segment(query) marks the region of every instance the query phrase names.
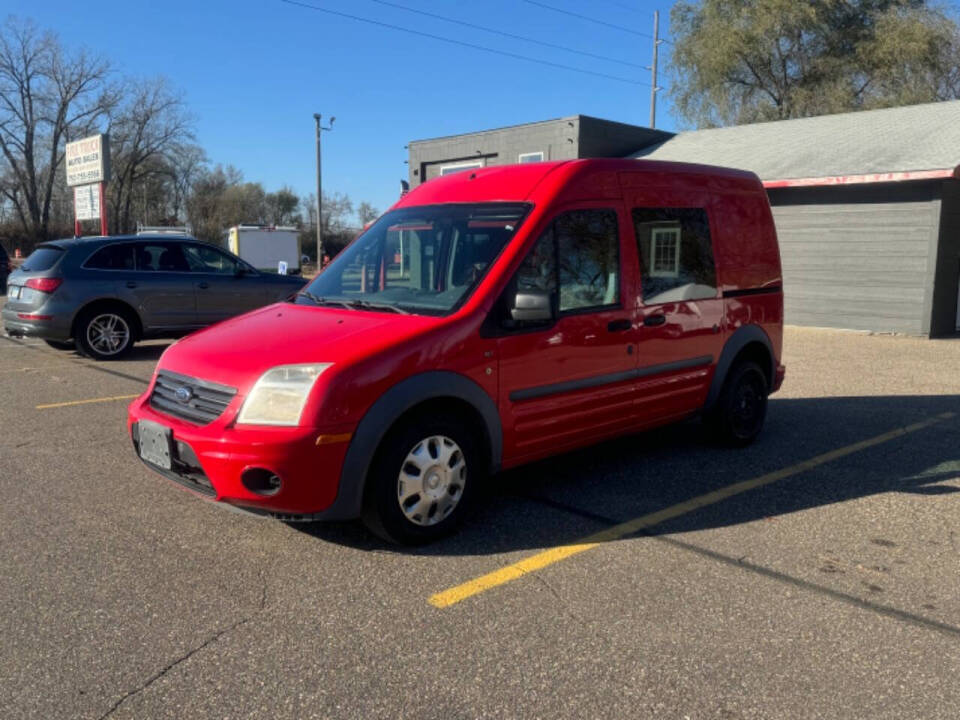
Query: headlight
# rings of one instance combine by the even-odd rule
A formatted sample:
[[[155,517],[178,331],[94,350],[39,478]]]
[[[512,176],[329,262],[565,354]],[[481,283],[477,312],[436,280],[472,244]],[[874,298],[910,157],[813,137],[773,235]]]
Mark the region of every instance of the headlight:
[[[294,426],[299,424],[301,415],[310,392],[317,378],[333,364],[320,362],[320,364],[288,365],[275,367],[263,374],[256,383],[244,403],[237,419],[238,424]]]

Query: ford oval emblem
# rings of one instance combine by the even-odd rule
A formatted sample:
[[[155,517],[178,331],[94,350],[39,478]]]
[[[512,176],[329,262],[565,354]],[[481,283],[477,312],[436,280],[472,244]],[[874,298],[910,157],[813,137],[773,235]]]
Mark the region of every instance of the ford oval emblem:
[[[192,399],[193,395],[191,388],[185,386],[181,386],[176,390],[175,394],[177,401],[183,404],[187,404]]]

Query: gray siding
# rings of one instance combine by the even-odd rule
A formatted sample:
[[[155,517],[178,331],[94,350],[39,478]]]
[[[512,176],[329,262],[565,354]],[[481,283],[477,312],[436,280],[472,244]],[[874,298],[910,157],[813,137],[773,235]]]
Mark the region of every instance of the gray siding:
[[[930,333],[930,272],[933,267],[940,210],[935,186],[913,187],[892,185],[854,188],[813,188],[770,192],[783,266],[786,323],[791,324],[925,335]]]

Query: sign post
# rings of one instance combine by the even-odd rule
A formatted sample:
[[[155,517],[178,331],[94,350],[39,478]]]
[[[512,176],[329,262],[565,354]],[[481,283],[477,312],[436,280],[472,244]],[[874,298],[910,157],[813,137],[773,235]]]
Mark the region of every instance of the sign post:
[[[105,197],[105,185],[109,180],[110,167],[109,138],[107,134],[100,134],[65,144],[67,186],[74,188],[75,213],[75,232],[78,237],[81,233],[81,220],[99,219],[101,235],[108,235],[107,212]]]

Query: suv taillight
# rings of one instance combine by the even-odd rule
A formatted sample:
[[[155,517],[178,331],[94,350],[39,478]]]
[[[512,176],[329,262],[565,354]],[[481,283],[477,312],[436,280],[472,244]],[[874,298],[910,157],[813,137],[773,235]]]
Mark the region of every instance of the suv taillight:
[[[45,293],[52,293],[62,284],[63,280],[62,278],[29,278],[25,284],[26,287]]]

